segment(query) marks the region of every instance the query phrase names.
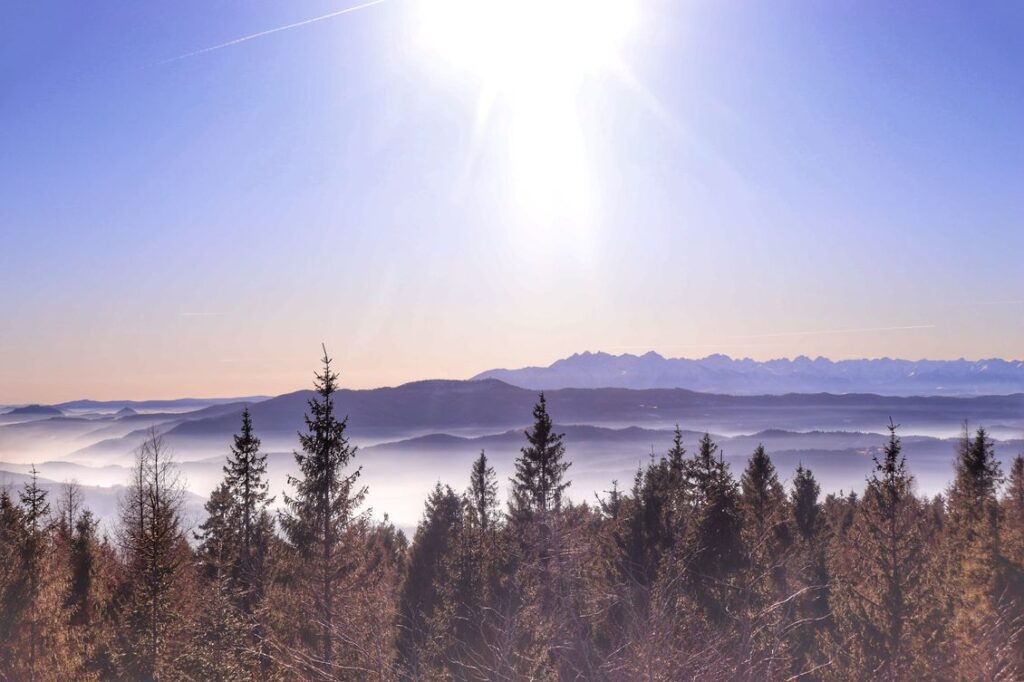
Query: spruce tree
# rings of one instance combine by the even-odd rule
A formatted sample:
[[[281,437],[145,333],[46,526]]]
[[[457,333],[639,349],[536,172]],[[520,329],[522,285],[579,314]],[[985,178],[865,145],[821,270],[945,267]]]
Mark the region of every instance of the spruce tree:
[[[786,601],[789,594],[788,564],[791,541],[787,500],[774,466],[763,445],[759,444],[752,455],[741,478],[741,507],[743,522],[741,534],[747,564],[740,581],[741,616],[740,641],[745,662],[742,668],[744,675],[771,678],[779,665],[780,654],[777,649],[777,642],[788,623],[793,604]]]
[[[833,595],[838,627],[831,649],[837,670],[847,678],[901,681],[917,674],[927,676],[927,644],[934,631],[929,611],[937,606],[924,578],[923,544],[920,532],[922,516],[920,505],[912,493],[913,478],[907,470],[895,424],[889,423],[890,436],[881,459],[875,457],[875,466],[841,552],[832,557],[837,583]]]
[[[204,506],[206,518],[199,526],[199,531],[193,535],[199,542],[197,552],[207,577],[220,581],[229,575],[238,558],[237,548],[239,531],[234,514],[231,492],[227,484],[223,481],[211,493]]]
[[[794,582],[797,589],[794,607],[795,615],[795,624],[788,633],[788,641],[791,654],[791,671],[794,676],[805,676],[821,663],[818,644],[827,624],[829,609],[829,578],[825,546],[826,542],[822,532],[822,506],[819,500],[820,488],[812,472],[801,464],[797,468],[790,497],[790,508],[792,516],[792,525],[795,530]]]
[[[366,489],[355,487],[362,469],[346,470],[356,452],[345,436],[347,418],[338,419],[335,413],[335,396],[338,376],[331,368],[331,360],[324,348],[321,373],[315,374],[314,396],[308,400],[308,412],[305,417],[306,431],[299,434],[302,451],[294,453],[300,476],[289,476],[288,481],[294,488],[294,496],[284,495],[286,510],[281,517],[281,525],[290,544],[299,556],[301,597],[311,616],[316,652],[312,658],[313,666],[328,675],[335,674],[336,656],[335,645],[341,582],[352,571],[359,557],[353,555],[355,550],[348,541],[357,509],[365,497]]]
[[[399,606],[401,622],[398,643],[398,652],[404,673],[413,678],[422,678],[426,673],[422,666],[423,653],[431,635],[428,625],[440,603],[443,560],[452,550],[456,534],[460,531],[462,502],[451,488],[437,483],[427,499],[423,516],[418,526],[410,548],[406,577],[401,592]]]
[[[801,463],[797,468],[793,483],[793,490],[791,494],[791,504],[793,512],[793,521],[798,534],[805,542],[812,541],[819,529],[821,506],[819,502],[820,487],[809,469],[805,468]]]
[[[480,456],[475,460],[471,472],[470,485],[466,495],[466,501],[469,512],[469,524],[485,532],[491,529],[497,520],[497,491],[498,485],[494,470],[489,464],[485,452],[481,450]]]
[[[948,515],[945,531],[946,580],[952,615],[951,628],[957,674],[964,678],[980,678],[994,675],[994,668],[1004,668],[1010,664],[996,654],[1010,647],[998,625],[1004,618],[1002,597],[1005,590],[1000,536],[998,490],[1002,482],[1001,467],[996,457],[993,443],[984,427],[978,427],[972,439],[965,424],[963,435],[958,444],[954,482],[948,492]]]
[[[555,433],[543,391],[533,411],[534,422],[533,429],[525,432],[529,445],[521,449],[521,455],[516,461],[513,482],[514,499],[518,513],[532,514],[543,513],[560,510],[563,491],[571,484],[563,479],[571,463],[563,461],[565,447],[563,442],[564,434]]]
[[[0,670],[7,671],[13,670],[24,652],[18,647],[24,618],[31,606],[28,602],[30,580],[22,558],[27,541],[27,536],[24,511],[11,497],[5,489],[0,488]]]
[[[30,481],[26,482],[20,494],[20,500],[24,513],[26,536],[23,551],[23,561],[28,578],[29,621],[30,629],[29,669],[35,677],[37,657],[39,653],[39,624],[35,604],[39,597],[40,577],[46,545],[46,534],[49,529],[48,518],[50,507],[47,501],[47,491],[38,486],[38,470],[32,464]]]
[[[709,434],[705,433],[701,440],[692,465],[694,485],[694,503],[695,525],[685,549],[691,587],[699,604],[712,621],[721,623],[729,610],[735,592],[737,573],[745,564],[742,543],[742,518],[739,489],[718,447]]]
[[[75,524],[70,550],[70,569],[71,579],[66,604],[71,612],[70,620],[72,625],[89,627],[95,608],[93,601],[94,584],[98,567],[97,546],[98,540],[96,534],[97,523],[89,509],[78,514]]]
[[[273,500],[269,495],[269,483],[266,479],[267,463],[266,455],[260,452],[260,440],[254,435],[251,415],[247,406],[243,409],[241,432],[234,436],[234,442],[224,468],[226,485],[231,494],[233,511],[239,525],[239,563],[237,576],[245,590],[250,591],[257,588],[259,570],[263,560],[269,533],[273,530],[267,527],[266,509]]]
[[[768,564],[776,563],[789,543],[788,511],[786,497],[774,466],[763,445],[759,444],[750,459],[747,467],[741,477],[742,506],[744,515],[744,530],[749,552],[754,563],[763,569],[769,568]]]
[[[1012,460],[1005,493],[1001,503],[1003,522],[1001,541],[1007,558],[1016,566],[1018,571],[1024,571],[1024,455],[1018,455]]]

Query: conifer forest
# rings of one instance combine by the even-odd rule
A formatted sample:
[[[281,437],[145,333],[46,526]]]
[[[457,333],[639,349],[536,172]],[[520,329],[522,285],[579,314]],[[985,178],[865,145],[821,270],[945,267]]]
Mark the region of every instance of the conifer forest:
[[[186,528],[181,512],[184,489],[172,455],[155,430],[138,451],[113,532],[103,532],[73,484],[53,499],[33,481],[0,495],[0,679],[22,680],[1016,680],[1024,674],[1024,456],[1003,472],[985,429],[965,430],[955,453],[955,477],[944,495],[921,499],[902,455],[898,423],[888,424],[889,437],[862,489],[823,497],[812,470],[799,466],[786,487],[763,446],[751,453],[743,471],[731,471],[711,436],[686,444],[678,427],[672,447],[637,470],[633,482],[610,482],[604,495],[570,501],[571,446],[556,429],[540,393],[511,480],[499,481],[484,451],[461,481],[438,483],[424,503],[422,518],[410,540],[387,519],[364,509],[358,452],[346,439],[346,418],[333,410],[338,377],[325,353],[295,452],[297,472],[279,501],[269,488],[257,425],[245,410],[232,443],[225,443],[224,479],[206,502],[207,517],[198,527]]]

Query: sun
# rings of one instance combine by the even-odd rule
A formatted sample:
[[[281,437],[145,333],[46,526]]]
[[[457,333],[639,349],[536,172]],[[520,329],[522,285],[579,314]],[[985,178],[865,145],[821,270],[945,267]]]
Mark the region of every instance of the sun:
[[[502,131],[516,202],[534,221],[577,224],[589,221],[593,196],[585,121],[578,104],[583,88],[623,71],[621,54],[637,23],[637,9],[634,0],[420,0],[420,37],[430,53],[469,75],[481,88],[477,115],[484,118],[499,110],[509,122],[507,130]],[[487,120],[476,121],[478,129],[487,129]]]
[[[518,97],[546,90],[553,86],[570,86],[594,72],[613,67],[621,47],[636,21],[636,8],[632,0],[421,0],[421,25],[424,39],[439,55],[475,74],[488,86],[504,94]]]

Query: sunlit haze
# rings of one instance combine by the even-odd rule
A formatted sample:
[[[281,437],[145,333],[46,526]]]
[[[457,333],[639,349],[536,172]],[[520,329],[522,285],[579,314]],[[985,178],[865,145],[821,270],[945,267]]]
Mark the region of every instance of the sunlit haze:
[[[487,368],[541,365],[584,350],[691,357],[720,353],[758,359],[795,356],[1016,359],[1024,355],[1024,83],[1021,3],[967,4],[677,2],[673,0],[389,0],[373,2],[7,3],[0,11],[0,232],[0,404],[118,398],[271,395],[308,387],[323,341],[332,352],[346,387],[372,387],[428,378],[467,378]]]

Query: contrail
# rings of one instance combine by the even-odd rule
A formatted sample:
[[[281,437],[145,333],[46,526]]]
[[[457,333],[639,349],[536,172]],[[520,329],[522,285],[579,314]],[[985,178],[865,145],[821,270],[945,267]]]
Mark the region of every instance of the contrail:
[[[367,2],[330,13],[324,15],[244,36],[216,45],[186,53],[160,62],[159,64],[163,65],[175,62],[235,45],[268,35],[307,25],[381,4],[387,0],[372,0]]]

